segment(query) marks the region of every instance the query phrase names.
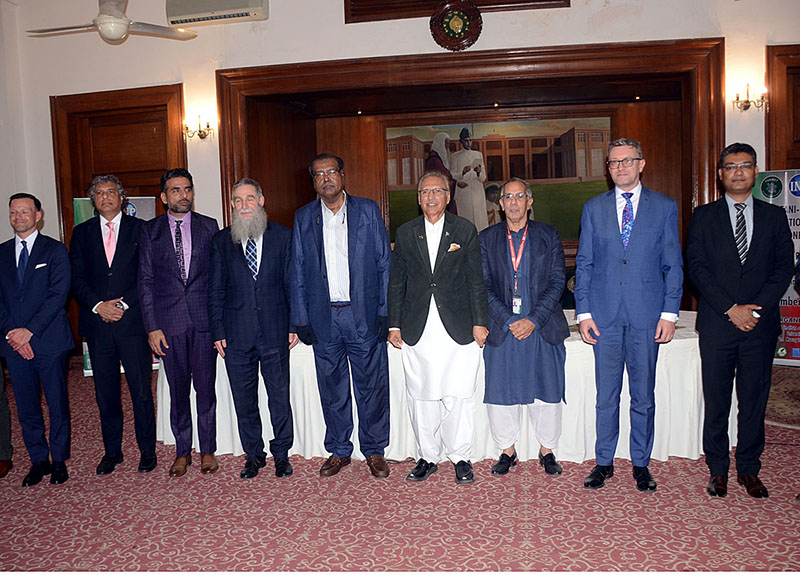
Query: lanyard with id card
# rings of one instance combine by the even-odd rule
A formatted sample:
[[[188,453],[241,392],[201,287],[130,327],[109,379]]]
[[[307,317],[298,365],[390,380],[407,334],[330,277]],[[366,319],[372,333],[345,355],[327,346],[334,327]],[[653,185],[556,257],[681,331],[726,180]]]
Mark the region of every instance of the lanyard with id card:
[[[516,253],[513,242],[510,230],[507,227],[507,235],[512,263],[514,271],[514,288],[512,302],[512,312],[516,315],[520,314],[522,309],[522,298],[518,291],[517,272],[522,258],[523,252],[527,237],[528,225],[526,224],[520,244],[519,253]]]

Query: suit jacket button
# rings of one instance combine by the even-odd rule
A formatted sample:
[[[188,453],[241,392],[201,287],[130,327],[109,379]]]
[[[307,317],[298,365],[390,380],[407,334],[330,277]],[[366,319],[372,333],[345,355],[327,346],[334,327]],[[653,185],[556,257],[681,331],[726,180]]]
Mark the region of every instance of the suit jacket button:
[[[107,277],[111,277],[112,276],[112,272],[109,272],[107,275]]]
[[[433,288],[437,287],[436,284],[437,283],[432,283],[431,282],[430,287]]]
[[[623,260],[622,263],[624,264],[628,264],[628,260]]]

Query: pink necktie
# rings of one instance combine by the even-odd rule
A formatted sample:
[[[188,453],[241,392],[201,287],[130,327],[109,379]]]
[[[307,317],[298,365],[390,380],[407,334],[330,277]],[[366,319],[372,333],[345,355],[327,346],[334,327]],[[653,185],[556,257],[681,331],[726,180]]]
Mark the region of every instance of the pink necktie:
[[[109,232],[106,236],[104,243],[106,258],[107,258],[108,266],[111,267],[115,251],[116,245],[116,239],[114,231],[114,222],[108,222],[105,224],[109,227]]]

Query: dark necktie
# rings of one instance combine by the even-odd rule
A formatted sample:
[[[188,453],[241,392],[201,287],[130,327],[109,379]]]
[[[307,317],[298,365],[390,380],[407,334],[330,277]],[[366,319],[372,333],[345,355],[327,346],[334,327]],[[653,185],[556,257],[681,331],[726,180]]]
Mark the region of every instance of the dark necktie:
[[[28,263],[29,257],[26,240],[21,240],[22,248],[19,256],[17,269],[19,286],[22,287],[23,282],[26,268]]]
[[[627,248],[632,230],[634,220],[633,213],[633,207],[631,199],[632,193],[628,192],[622,194],[626,202],[622,216],[622,220],[621,235],[624,248]]]
[[[254,280],[256,280],[258,273],[257,255],[257,251],[255,242],[253,238],[248,238],[246,246],[246,258],[248,267]]]
[[[176,220],[175,239],[175,250],[180,273],[181,279],[185,286],[187,281],[185,266],[185,260],[183,248],[181,225],[183,220]]]
[[[747,256],[748,249],[747,242],[747,233],[746,224],[743,212],[747,205],[743,203],[734,203],[735,207],[737,211],[736,215],[735,234],[735,240],[740,261],[742,265],[745,263]]]

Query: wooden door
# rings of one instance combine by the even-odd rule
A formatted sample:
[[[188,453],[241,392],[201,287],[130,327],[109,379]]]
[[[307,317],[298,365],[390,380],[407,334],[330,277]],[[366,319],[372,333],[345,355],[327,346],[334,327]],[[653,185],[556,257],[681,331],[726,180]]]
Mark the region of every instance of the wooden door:
[[[770,170],[800,169],[800,45],[767,46],[767,89],[768,104],[766,114],[766,149],[767,153],[766,168]],[[757,113],[753,107],[748,113]]]

